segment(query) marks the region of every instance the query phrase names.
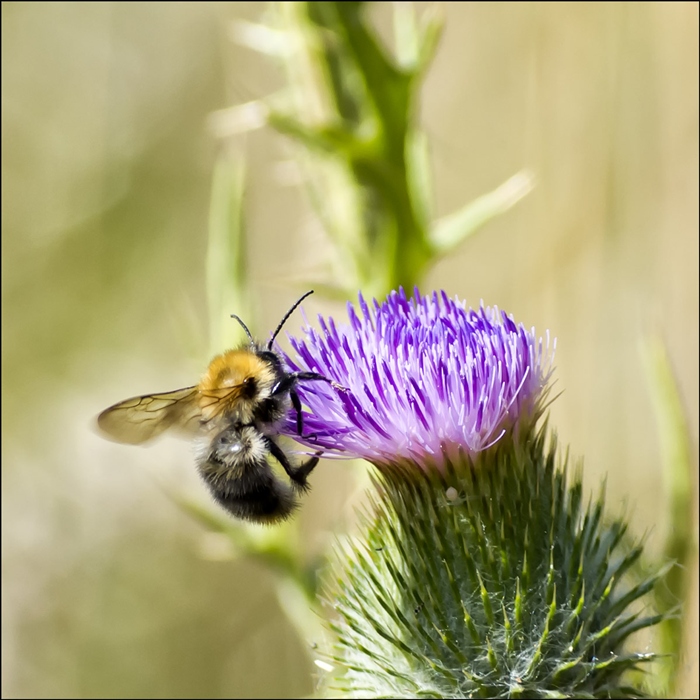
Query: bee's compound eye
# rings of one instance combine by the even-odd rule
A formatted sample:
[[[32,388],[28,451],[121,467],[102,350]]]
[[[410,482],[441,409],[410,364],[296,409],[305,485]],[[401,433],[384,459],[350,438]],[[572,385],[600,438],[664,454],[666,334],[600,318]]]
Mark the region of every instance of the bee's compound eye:
[[[250,399],[254,398],[257,393],[258,389],[258,383],[255,377],[249,376],[244,379],[242,386],[241,395],[246,398]]]

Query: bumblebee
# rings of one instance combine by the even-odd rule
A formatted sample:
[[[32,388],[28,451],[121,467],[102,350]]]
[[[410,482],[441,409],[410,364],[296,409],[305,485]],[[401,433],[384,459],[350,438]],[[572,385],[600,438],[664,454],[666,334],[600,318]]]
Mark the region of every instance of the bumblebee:
[[[198,385],[165,393],[144,395],[122,401],[101,412],[97,419],[98,427],[106,437],[125,444],[143,444],[170,429],[180,429],[197,439],[196,464],[198,471],[216,501],[235,517],[261,523],[272,523],[288,518],[298,506],[297,496],[309,489],[307,479],[323,452],[318,452],[300,465],[294,467],[276,440],[277,426],[292,408],[296,413],[296,429],[298,436],[304,434],[301,403],[295,388],[300,381],[325,381],[338,390],[346,389],[320,374],[306,371],[288,372],[280,355],[273,348],[274,341],[291,314],[314,291],[309,291],[296,301],[283,317],[266,345],[256,342],[244,322],[233,314],[248,336],[249,343],[240,348],[227,351],[213,359]],[[291,480],[287,483],[275,474],[268,460],[270,456],[280,463]]]

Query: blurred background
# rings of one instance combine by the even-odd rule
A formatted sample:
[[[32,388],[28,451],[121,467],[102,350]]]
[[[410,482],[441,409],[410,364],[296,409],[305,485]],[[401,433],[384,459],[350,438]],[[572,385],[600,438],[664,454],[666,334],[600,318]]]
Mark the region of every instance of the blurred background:
[[[106,406],[132,395],[195,384],[209,359],[205,270],[210,192],[215,158],[222,145],[207,127],[210,112],[263,97],[282,88],[285,77],[272,61],[232,41],[232,22],[261,20],[265,3],[2,3],[2,577],[2,696],[12,697],[299,697],[313,692],[313,666],[304,644],[280,609],[269,569],[247,558],[235,557],[173,500],[178,493],[208,505],[187,444],[172,439],[145,450],[110,444],[93,433],[93,417]],[[647,533],[651,554],[660,548],[665,515],[659,437],[639,344],[652,332],[665,339],[691,431],[695,464],[698,442],[698,5],[694,3],[449,3],[444,5],[445,30],[421,93],[420,118],[429,140],[438,214],[447,214],[527,167],[537,176],[535,191],[431,269],[424,291],[441,287],[473,304],[499,305],[525,324],[557,337],[556,390],[564,392],[551,407],[551,422],[575,458],[585,457],[585,484],[595,490],[607,473],[609,509],[629,511],[635,535]],[[246,135],[246,246],[252,325],[261,336],[274,326],[327,253],[328,243],[288,163],[293,153],[285,139],[266,127]],[[300,517],[304,557],[321,552],[330,534],[352,527],[357,468],[338,461],[321,464]],[[682,682],[684,697],[698,697],[697,561]],[[320,312],[344,316],[343,305],[316,295],[304,303],[310,319]],[[369,9],[380,35],[390,37],[388,2]],[[302,326],[298,315],[287,324],[291,333]]]

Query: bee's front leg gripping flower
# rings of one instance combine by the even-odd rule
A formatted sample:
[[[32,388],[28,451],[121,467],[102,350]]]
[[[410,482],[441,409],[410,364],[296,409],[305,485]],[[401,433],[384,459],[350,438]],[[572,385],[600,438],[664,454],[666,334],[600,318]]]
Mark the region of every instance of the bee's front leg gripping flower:
[[[641,546],[629,542],[623,520],[603,521],[603,497],[583,507],[581,479],[567,485],[566,466],[556,467],[556,445],[541,418],[551,370],[551,348],[505,314],[483,306],[475,311],[441,293],[407,298],[402,289],[370,307],[360,296],[360,316],[351,305],[347,325],[320,318],[320,332],[307,327],[305,339],[290,339],[296,356],[287,358],[291,369],[318,372],[349,390],[341,393],[319,383],[300,387],[307,445],[334,455],[365,458],[376,466],[374,496],[360,536],[339,551],[339,564],[329,598],[335,610],[330,625],[338,636],[329,686],[354,697],[635,697],[643,695],[628,672],[655,656],[625,649],[630,634],[659,621],[658,616],[630,613],[630,606],[651,589],[657,577],[633,583],[627,574],[641,553]],[[295,421],[290,417],[286,432],[295,437]]]

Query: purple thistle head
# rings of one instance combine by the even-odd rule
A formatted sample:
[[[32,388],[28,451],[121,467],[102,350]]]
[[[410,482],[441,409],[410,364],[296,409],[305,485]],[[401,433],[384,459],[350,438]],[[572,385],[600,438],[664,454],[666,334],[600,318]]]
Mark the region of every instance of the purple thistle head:
[[[359,296],[360,317],[352,304],[348,304],[349,324],[341,325],[319,316],[321,333],[307,326],[304,340],[289,337],[297,357],[286,358],[291,371],[315,371],[349,389],[343,393],[321,382],[305,382],[298,386],[299,397],[309,410],[304,412],[304,437],[296,437],[295,422],[291,414],[282,431],[312,448],[340,456],[365,458],[379,466],[408,461],[441,468],[447,460],[455,461],[465,454],[474,457],[524,421],[532,421],[550,373],[551,361],[550,347],[496,308],[466,309],[464,302],[448,298],[445,291],[422,297],[417,289],[410,300],[402,289],[391,293],[383,304],[374,301],[371,307]]]

